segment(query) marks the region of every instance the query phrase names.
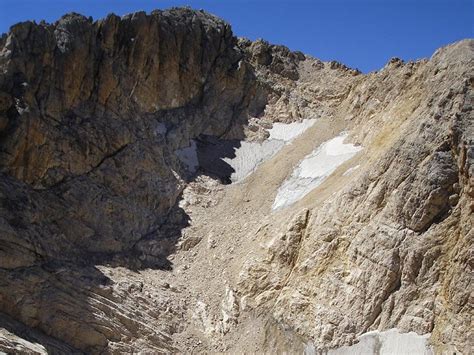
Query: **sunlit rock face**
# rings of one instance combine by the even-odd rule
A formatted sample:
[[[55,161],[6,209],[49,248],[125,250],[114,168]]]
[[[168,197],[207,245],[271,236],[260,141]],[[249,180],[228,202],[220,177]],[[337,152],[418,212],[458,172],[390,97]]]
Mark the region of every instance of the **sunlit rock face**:
[[[68,14],[53,24],[25,22],[14,26],[0,41],[0,351],[36,353],[151,353],[200,352],[259,353],[263,352],[318,353],[472,353],[471,319],[473,176],[473,103],[474,41],[464,40],[438,50],[430,59],[407,63],[393,59],[380,71],[365,75],[336,62],[327,62],[259,40],[254,42],[234,37],[229,24],[203,11],[176,9],[119,16],[112,15],[96,22],[77,14]]]
[[[472,107],[473,87],[470,78],[473,71],[474,41],[466,40],[438,50],[429,61],[399,65],[389,64],[379,72],[354,79],[353,86],[328,124],[312,131],[314,143],[311,147],[306,140],[295,143],[303,147],[295,159],[286,153],[287,167],[275,158],[273,174],[278,174],[279,191],[273,193],[277,202],[281,188],[299,172],[331,168],[338,160],[332,159],[322,166],[317,164],[324,144],[342,138],[337,132],[328,134],[333,126],[350,134],[342,144],[349,144],[351,158],[344,162],[317,186],[291,205],[273,212],[274,220],[263,222],[255,237],[259,246],[248,252],[239,275],[238,287],[247,309],[270,312],[272,321],[282,333],[271,328],[275,337],[267,341],[270,348],[289,347],[303,339],[310,339],[317,353],[355,343],[358,336],[367,332],[397,328],[402,333],[413,331],[420,335],[431,334],[428,341],[433,352],[450,351],[468,353],[472,346],[465,323],[469,323],[471,311],[462,306],[470,303],[468,287],[470,277],[462,270],[472,270],[466,263],[472,250],[472,153]],[[462,267],[452,258],[456,255],[463,260]],[[283,335],[291,338],[292,342],[282,342]],[[450,307],[444,306],[448,294]]]

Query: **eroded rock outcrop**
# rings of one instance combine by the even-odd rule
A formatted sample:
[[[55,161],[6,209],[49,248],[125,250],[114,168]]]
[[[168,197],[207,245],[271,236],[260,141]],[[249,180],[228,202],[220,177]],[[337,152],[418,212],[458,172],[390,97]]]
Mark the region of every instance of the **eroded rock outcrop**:
[[[77,14],[67,15],[54,24],[18,23],[0,41],[0,322],[0,350],[103,353],[139,351],[156,353],[202,351],[324,351],[355,343],[359,339],[378,339],[401,331],[421,334],[435,352],[451,351],[472,352],[472,301],[473,136],[474,42],[468,39],[438,50],[431,59],[406,63],[394,58],[380,71],[364,75],[337,62],[326,62],[259,40],[254,42],[234,37],[228,24],[199,10],[175,9],[93,21]],[[203,145],[215,153],[221,141],[231,139],[237,147],[242,140],[265,141],[273,122],[291,122],[310,118],[318,121],[259,166],[239,184],[224,185],[200,165],[192,172],[177,152]],[[307,196],[277,211],[271,210],[279,187],[307,155],[344,130],[353,144],[362,145],[353,158],[343,163]],[[225,161],[212,169],[232,168]]]
[[[106,348],[109,341],[117,343],[124,332],[142,332],[144,322],[128,317],[126,322],[111,309],[104,311],[105,317],[95,321],[87,320],[96,313],[88,310],[87,299],[114,298],[110,295],[94,296],[102,286],[101,273],[87,268],[70,269],[64,263],[87,265],[110,262],[134,268],[149,265],[168,267],[167,255],[172,251],[181,226],[188,222],[176,203],[189,174],[173,152],[201,134],[238,137],[246,120],[263,108],[265,97],[227,24],[210,15],[185,9],[175,9],[151,14],[137,13],[121,18],[113,15],[96,22],[76,14],[66,15],[54,24],[28,22],[16,25],[1,40],[0,68],[1,118],[1,232],[0,266],[2,271],[0,309],[28,325],[38,328],[83,350],[90,351]],[[89,280],[83,283],[58,279],[57,274],[64,273]],[[103,332],[113,322],[123,325],[123,331]],[[87,292],[75,302],[73,293]],[[58,311],[65,306],[66,315]],[[112,332],[119,337],[111,340]]]
[[[113,15],[94,23],[78,14],[67,15],[53,25],[27,23],[16,25],[3,40],[1,63],[3,70],[1,86],[5,126],[2,132],[2,172],[16,180],[10,183],[5,177],[5,192],[24,196],[5,196],[10,201],[20,201],[34,194],[37,205],[29,206],[31,217],[23,224],[30,225],[33,219],[57,221],[62,224],[47,234],[64,234],[68,236],[62,243],[60,237],[55,243],[56,253],[48,240],[47,247],[42,246],[43,239],[38,240],[37,253],[69,259],[79,250],[94,253],[115,253],[130,249],[140,238],[157,230],[182,189],[180,179],[172,171],[183,177],[182,170],[172,152],[199,134],[225,135],[238,128],[259,105],[258,89],[252,71],[243,59],[228,25],[212,16],[188,10],[172,10],[165,12],[156,12],[149,16],[139,13],[122,18]],[[53,207],[50,201],[41,206],[49,198],[63,205]],[[56,223],[47,223],[50,229]],[[24,238],[25,232],[15,239]]]
[[[468,255],[472,254],[472,182],[473,146],[472,103],[473,97],[474,41],[464,41],[439,50],[429,62],[394,66],[392,62],[379,73],[371,74],[356,85],[342,104],[352,106],[349,112],[360,116],[352,123],[353,137],[366,147],[368,159],[347,185],[312,211],[304,240],[298,248],[298,260],[288,277],[288,271],[278,272],[281,262],[270,248],[263,250],[259,261],[250,255],[241,275],[241,290],[248,304],[256,303],[256,307],[261,307],[261,300],[270,301],[269,309],[280,326],[314,341],[316,350],[351,344],[355,336],[371,330],[397,328],[422,334],[433,333],[431,340],[437,351],[458,351],[469,354],[473,346],[471,338],[472,312],[472,261]],[[355,108],[360,92],[374,92]],[[267,226],[269,236],[278,232]],[[284,288],[278,278],[285,279]],[[374,129],[377,124],[383,129]]]

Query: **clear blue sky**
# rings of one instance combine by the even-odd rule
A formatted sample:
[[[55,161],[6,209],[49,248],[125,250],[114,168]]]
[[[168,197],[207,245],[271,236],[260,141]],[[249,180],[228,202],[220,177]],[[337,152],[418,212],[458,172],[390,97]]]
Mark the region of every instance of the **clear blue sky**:
[[[120,15],[141,10],[149,11],[156,8],[164,9],[174,6],[188,5],[197,9],[204,9],[225,19],[232,25],[235,34],[253,39],[263,38],[273,43],[286,45],[293,50],[298,50],[324,60],[337,60],[366,72],[379,69],[392,57],[396,56],[406,60],[428,57],[439,47],[461,39],[474,37],[474,0],[213,0],[173,0],[0,0],[0,32],[7,32],[11,25],[19,21],[44,19],[49,22],[54,22],[64,13],[74,11],[98,19],[112,12]]]

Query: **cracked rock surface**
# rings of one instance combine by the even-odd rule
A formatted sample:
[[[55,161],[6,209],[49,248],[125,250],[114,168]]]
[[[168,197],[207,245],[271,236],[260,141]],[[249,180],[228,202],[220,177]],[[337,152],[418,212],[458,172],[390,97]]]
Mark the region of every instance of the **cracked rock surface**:
[[[365,75],[336,62],[327,62],[259,40],[236,39],[227,23],[207,13],[186,8],[118,16],[112,15],[96,22],[77,14],[68,14],[53,24],[25,22],[15,25],[0,40],[0,352],[51,353],[300,352],[320,353],[376,341],[390,344],[403,333],[421,337],[428,353],[472,353],[474,164],[474,40],[464,40],[440,49],[429,59],[406,63],[394,58],[382,70]],[[277,211],[271,210],[279,188],[308,154],[345,131],[347,143],[363,147],[303,198]],[[231,185],[224,175],[234,172],[228,163],[238,146],[267,141],[273,122],[287,123],[316,119],[303,133],[264,160],[247,178]],[[191,172],[176,152],[204,145],[218,163],[208,169],[199,151],[195,154],[201,165]]]

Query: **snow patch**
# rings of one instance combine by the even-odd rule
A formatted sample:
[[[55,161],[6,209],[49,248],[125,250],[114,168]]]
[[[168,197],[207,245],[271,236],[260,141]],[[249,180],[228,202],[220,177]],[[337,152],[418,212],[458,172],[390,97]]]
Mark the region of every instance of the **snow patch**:
[[[348,134],[344,133],[322,144],[311,153],[304,158],[293,172],[289,179],[286,180],[279,189],[272,208],[275,210],[290,205],[299,200],[319,185],[343,163],[351,158],[362,149],[362,147],[343,143]]]
[[[195,173],[197,170],[199,166],[198,158],[197,153],[197,146],[195,141],[191,139],[190,146],[179,149],[175,151],[175,152],[177,156],[180,160],[188,169],[191,173]]]
[[[234,172],[232,173],[230,178],[232,182],[240,182],[248,176],[264,161],[269,159],[279,151],[285,144],[282,140],[267,140],[261,143],[248,142],[242,141],[240,147],[236,148],[234,158],[223,158],[223,160],[233,168]]]
[[[382,355],[408,354],[419,355],[432,355],[433,351],[427,342],[431,334],[419,335],[415,332],[401,333],[398,329],[394,328],[382,332],[374,331],[366,333],[358,337],[359,343],[350,346],[346,346],[336,349],[327,351],[327,355],[369,355],[373,354]]]
[[[271,129],[268,130],[270,134],[269,139],[281,140],[285,142],[289,142],[301,134],[313,125],[316,121],[316,119],[305,119],[300,122],[295,122],[287,124],[283,123],[274,123]]]
[[[303,121],[286,124],[284,123],[274,123],[272,128],[268,130],[270,134],[269,139],[261,143],[242,141],[240,146],[235,149],[235,157],[222,159],[231,166],[234,171],[231,175],[230,179],[234,183],[240,182],[256,170],[259,165],[272,157],[287,143],[292,141],[315,123],[317,119],[304,119]]]

